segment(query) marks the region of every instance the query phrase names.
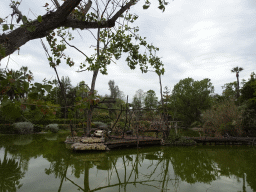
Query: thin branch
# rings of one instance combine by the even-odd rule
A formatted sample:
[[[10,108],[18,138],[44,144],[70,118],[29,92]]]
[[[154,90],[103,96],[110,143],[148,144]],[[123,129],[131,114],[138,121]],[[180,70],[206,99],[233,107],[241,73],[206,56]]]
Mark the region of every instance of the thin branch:
[[[24,24],[24,21],[22,19],[22,14],[18,9],[18,7],[17,9],[15,5],[14,5],[9,6],[13,9],[14,13],[11,15],[18,14],[18,17],[16,21],[17,23],[21,22],[19,21],[22,20]]]
[[[62,37],[62,38],[69,46],[74,48],[81,53],[87,58],[90,58],[88,56],[75,46],[71,45],[67,42],[63,36],[59,36],[61,37]]]
[[[60,8],[60,4],[59,4],[58,0],[52,0],[52,1],[57,9]]]
[[[91,30],[87,29],[93,36],[96,41],[97,39],[93,33],[92,34]]]

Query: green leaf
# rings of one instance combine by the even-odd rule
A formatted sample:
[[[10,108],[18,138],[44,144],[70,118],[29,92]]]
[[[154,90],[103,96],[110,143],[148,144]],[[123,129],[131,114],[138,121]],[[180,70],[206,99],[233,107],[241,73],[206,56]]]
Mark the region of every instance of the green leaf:
[[[12,30],[13,30],[14,25],[12,23],[10,26],[11,31]]]
[[[40,14],[37,18],[38,22],[40,22],[41,24],[42,20],[42,16]]]
[[[28,91],[29,85],[29,83],[28,82],[24,82],[24,91]]]
[[[26,16],[22,16],[22,19],[23,23],[27,23],[28,21]]]
[[[143,9],[148,9],[149,7],[149,5],[143,5]]]
[[[165,6],[164,5],[160,5],[158,8],[161,10],[165,11]]]
[[[43,85],[43,88],[49,93],[52,87],[51,85]]]
[[[5,31],[9,29],[9,26],[6,24],[4,24],[3,27],[3,31]]]

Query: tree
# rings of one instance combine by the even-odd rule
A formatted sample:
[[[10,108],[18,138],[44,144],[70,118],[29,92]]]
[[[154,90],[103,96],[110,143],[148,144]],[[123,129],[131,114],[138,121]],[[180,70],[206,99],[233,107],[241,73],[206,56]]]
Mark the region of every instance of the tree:
[[[166,86],[165,87],[163,93],[163,112],[165,113],[166,117],[167,118],[168,118],[170,109],[171,107],[171,96],[169,88]]]
[[[221,87],[223,88],[221,89],[224,89],[222,93],[222,96],[227,99],[233,99],[237,97],[237,82],[232,82],[230,83],[223,84],[225,85]]]
[[[210,93],[213,93],[214,89],[211,82],[210,83],[210,79],[207,78],[200,81],[195,81],[191,78],[186,78],[184,79],[179,81],[174,87],[171,98],[172,102],[172,106],[176,112],[176,116],[179,120],[184,121],[185,126],[189,126],[195,121],[200,121],[200,115],[202,111],[208,109],[210,106],[211,102]]]
[[[18,16],[17,23],[22,19],[23,25],[15,29],[13,24],[3,24],[3,30],[5,31],[10,29],[10,33],[6,34],[3,33],[0,37],[0,60],[5,57],[11,54],[18,49],[23,45],[29,41],[34,39],[41,38],[46,36],[53,30],[60,27],[64,27],[76,29],[90,29],[105,28],[114,27],[116,22],[118,18],[122,17],[124,13],[130,9],[133,4],[134,6],[137,2],[136,0],[124,1],[116,3],[116,2],[110,0],[107,2],[102,4],[101,8],[104,10],[100,18],[95,19],[92,14],[87,14],[88,10],[85,10],[84,7],[91,8],[87,6],[92,4],[91,0],[86,4],[81,1],[83,0],[66,0],[61,6],[57,0],[54,0],[56,10],[51,10],[47,7],[49,4],[45,5],[47,13],[43,16],[39,15],[36,20],[32,21],[22,14],[17,8],[20,3],[13,1],[10,6],[13,10],[12,16],[16,14]],[[167,4],[164,0],[159,0],[159,9],[164,11]],[[147,9],[151,3],[148,0],[142,8]],[[7,18],[0,18],[0,23],[4,22]],[[100,2],[97,1],[96,4],[98,7]],[[110,8],[113,12],[107,12]]]
[[[118,86],[116,85],[115,87],[115,83],[114,80],[109,80],[108,84],[109,86],[110,93],[110,97],[116,99],[123,99],[124,95],[122,91],[120,91]]]
[[[136,65],[140,65],[141,72],[147,72],[149,63],[160,75],[164,73],[163,65],[159,58],[155,54],[159,49],[146,43],[145,38],[141,38],[137,33],[138,27],[133,28],[128,26],[128,23],[132,23],[139,17],[135,14],[130,14],[128,9],[138,1],[134,0],[126,1],[116,3],[109,0],[107,3],[96,1],[94,6],[91,1],[86,4],[77,0],[70,5],[71,1],[67,0],[60,6],[57,0],[54,0],[56,11],[46,8],[47,14],[43,16],[38,16],[37,20],[32,21],[23,16],[17,7],[18,3],[12,2],[11,7],[18,16],[18,20],[22,20],[23,24],[23,30],[28,34],[18,34],[23,38],[22,42],[15,40],[15,49],[19,49],[21,45],[25,44],[28,40],[45,37],[51,47],[52,57],[48,52],[42,41],[42,44],[47,54],[50,66],[54,68],[60,85],[62,94],[66,103],[66,96],[63,85],[59,79],[56,68],[64,58],[69,66],[75,65],[70,57],[65,55],[64,51],[67,45],[76,49],[85,56],[85,63],[81,63],[80,69],[89,70],[93,70],[93,77],[91,85],[90,93],[93,97],[96,78],[99,70],[103,74],[107,74],[106,66],[110,64],[113,57],[118,60],[123,52],[127,52],[128,56],[126,59],[128,66],[134,70]],[[67,40],[73,40],[72,34],[65,30],[69,28],[76,29],[97,29],[97,35],[93,35],[97,41],[96,50],[96,54],[89,57],[76,47],[68,43]],[[13,47],[14,41],[12,41],[10,34],[14,34],[14,32],[20,33],[19,28],[12,31],[14,26],[10,24],[10,32],[8,35],[3,35],[3,39],[0,38],[0,59],[13,52]],[[87,135],[90,128],[90,120],[92,115],[93,107],[91,104],[88,111],[87,128]],[[166,3],[165,0],[159,0],[159,9],[164,11]],[[141,46],[145,46],[148,53],[140,54],[139,50]],[[61,44],[57,44],[56,35],[62,38]],[[149,8],[150,3],[148,0],[143,7],[145,9]],[[116,22],[117,19],[122,17],[125,20],[122,22]],[[9,27],[6,23],[3,27],[4,31],[9,29]],[[114,30],[110,29],[116,25],[118,25]],[[103,45],[103,47],[100,46],[100,41]]]
[[[241,96],[239,99],[243,106],[245,106],[245,112],[243,115],[243,121],[245,128],[246,126],[247,131],[254,131],[249,129],[254,129],[255,132],[256,121],[255,117],[256,113],[256,76],[254,72],[251,74],[251,78],[246,82],[241,90]]]
[[[5,71],[1,69],[0,76],[1,83],[0,86],[1,94],[5,95],[6,94],[10,100],[14,100],[15,99],[17,100],[21,98],[24,98],[25,93],[27,93],[29,87],[29,83],[32,78],[32,74],[29,70],[29,74],[28,74],[23,70],[28,68],[26,67],[21,67],[21,69],[16,71],[14,70],[5,70]],[[25,80],[28,79],[28,82]]]
[[[234,67],[231,71],[232,73],[236,73],[237,83],[236,91],[237,93],[237,101],[238,99],[240,95],[239,91],[240,93],[239,88],[239,71],[240,73],[243,69],[243,68],[236,66],[238,67]]]
[[[144,94],[143,90],[139,89],[140,90],[137,90],[133,98],[132,105],[133,105],[133,109],[139,109],[143,108],[144,99],[145,97],[145,92]]]
[[[120,108],[125,102],[123,101],[124,95],[122,91],[120,91],[119,87],[116,85],[115,84],[114,80],[110,80],[108,83],[110,92],[110,95],[106,97],[110,97],[115,99],[115,103],[107,103],[105,104],[109,107],[107,108]],[[117,111],[115,110],[109,110],[109,115],[112,119],[113,118],[117,116]]]
[[[51,48],[52,53],[53,57],[49,54],[44,45],[42,41],[42,43],[47,53],[50,66],[54,68],[54,69],[57,74],[56,66],[60,64],[62,58],[66,59],[68,65],[73,67],[74,62],[68,57],[63,53],[67,45],[76,49],[85,56],[85,62],[80,65],[81,70],[76,72],[81,72],[86,70],[93,71],[93,76],[91,84],[90,92],[89,94],[93,96],[95,87],[96,79],[99,71],[103,74],[107,74],[107,67],[110,63],[114,62],[113,59],[119,60],[123,52],[124,53],[128,53],[126,60],[128,65],[131,69],[135,69],[136,65],[140,65],[141,72],[147,72],[148,67],[147,66],[148,62],[160,75],[164,73],[163,65],[159,58],[154,55],[159,49],[153,46],[146,43],[145,39],[141,38],[137,33],[139,29],[137,27],[133,28],[129,27],[128,23],[133,23],[138,17],[137,15],[129,14],[124,17],[124,21],[128,24],[125,25],[119,22],[116,29],[106,28],[108,29],[97,29],[97,34],[93,35],[97,42],[96,49],[96,53],[90,56],[88,56],[74,45],[70,45],[67,41],[67,36],[69,41],[73,39],[72,34],[67,31],[63,28],[51,32],[46,38]],[[97,20],[99,17],[100,19],[105,12],[109,11],[105,9],[100,9],[97,5],[94,10],[95,14],[91,14],[91,19]],[[87,134],[89,134],[90,127],[90,123],[94,106],[90,104],[90,109],[88,110],[87,123]],[[57,38],[53,37],[56,35],[62,38],[61,44],[56,44]],[[144,46],[146,50],[142,55],[139,50],[140,46]],[[139,45],[137,44],[138,40],[140,41]]]
[[[156,94],[154,90],[150,90],[146,92],[144,100],[144,104],[146,109],[156,109],[158,101],[158,97],[157,99]]]

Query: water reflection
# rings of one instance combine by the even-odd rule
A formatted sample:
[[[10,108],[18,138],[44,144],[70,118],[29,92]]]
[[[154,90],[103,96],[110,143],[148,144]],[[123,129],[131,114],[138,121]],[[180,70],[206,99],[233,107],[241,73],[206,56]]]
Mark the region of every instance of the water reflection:
[[[0,159],[0,191],[3,192],[7,191],[10,192],[14,192],[18,189],[22,187],[22,185],[20,181],[22,177],[24,177],[25,172],[23,171],[22,170],[21,164],[13,158],[8,158],[7,155],[8,151],[8,147],[6,147],[4,151],[4,154],[3,159]],[[2,147],[0,144],[0,148]]]
[[[48,185],[51,185],[55,191],[74,191],[78,190],[86,192],[91,191],[172,191],[187,191],[188,189],[196,191],[256,191],[256,174],[255,170],[256,164],[256,152],[255,148],[245,147],[206,146],[198,147],[155,147],[136,149],[115,150],[107,152],[73,153],[66,149],[64,143],[65,135],[61,136],[53,135],[44,136],[40,135],[36,135],[25,138],[13,136],[8,137],[0,136],[0,148],[5,149],[0,151],[0,170],[0,191],[15,191],[20,188],[21,192],[23,188],[20,181],[24,176],[25,172],[36,171],[37,167],[29,168],[31,158],[36,160],[42,157],[50,163],[44,167],[44,172],[37,176],[39,181],[41,177],[48,176],[55,179],[49,181]],[[27,184],[25,179],[23,185]]]

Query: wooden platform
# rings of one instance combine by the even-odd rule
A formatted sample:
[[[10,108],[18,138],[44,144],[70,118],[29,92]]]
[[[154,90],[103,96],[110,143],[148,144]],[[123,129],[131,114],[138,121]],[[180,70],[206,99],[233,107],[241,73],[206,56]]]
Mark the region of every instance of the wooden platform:
[[[130,136],[126,136],[123,138],[120,136],[111,136],[110,138],[111,140],[105,143],[109,149],[118,148],[132,147],[136,147],[137,145],[137,137]],[[161,145],[162,143],[162,139],[150,137],[144,137],[140,136],[138,140],[138,146],[153,145]]]
[[[204,144],[202,145],[208,144],[213,145],[211,144],[220,145],[252,145],[252,146],[256,145],[256,137],[186,137],[187,139],[196,141],[198,143]]]
[[[99,150],[107,150],[117,148],[119,148],[136,147],[138,142],[138,146],[153,145],[161,145],[162,143],[162,139],[150,137],[147,137],[139,136],[137,141],[137,137],[129,136],[125,136],[124,138],[121,136],[110,136],[112,137],[108,137],[107,141],[105,143],[103,138],[99,138],[81,137],[67,137],[66,142],[65,140],[66,146],[66,147],[71,149],[75,151]]]

